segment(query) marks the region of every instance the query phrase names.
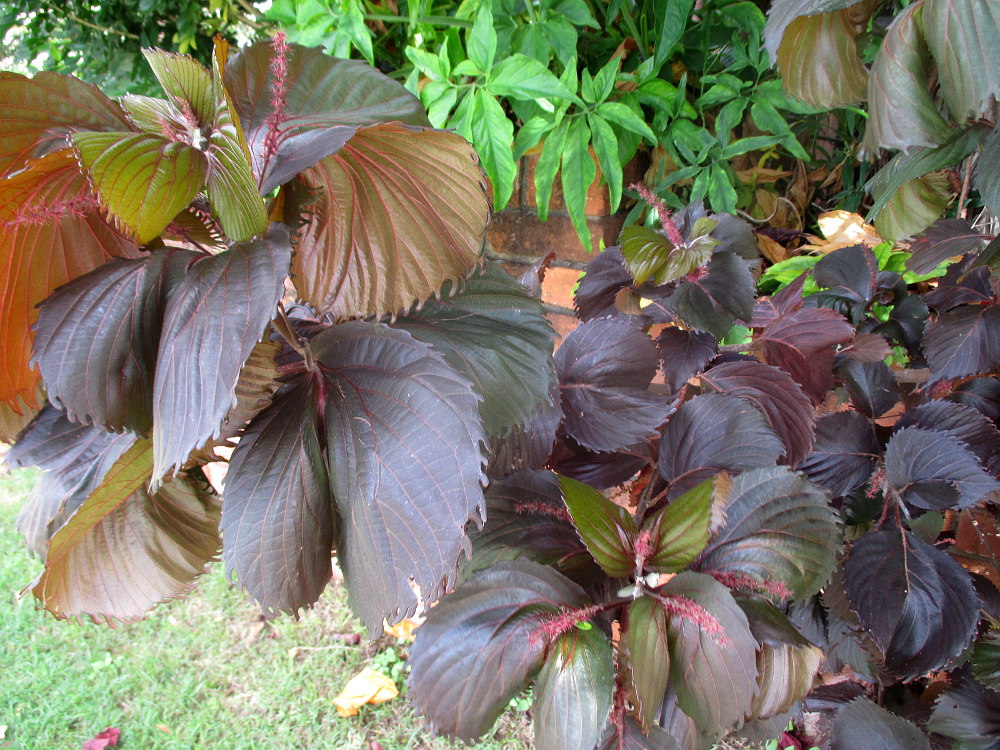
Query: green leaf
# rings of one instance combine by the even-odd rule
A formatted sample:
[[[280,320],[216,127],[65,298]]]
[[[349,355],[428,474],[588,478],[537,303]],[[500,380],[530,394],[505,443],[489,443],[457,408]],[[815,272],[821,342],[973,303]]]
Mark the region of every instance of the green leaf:
[[[472,147],[457,134],[392,125],[379,125],[359,131],[341,151],[307,170],[288,186],[287,203],[291,216],[309,217],[300,233],[291,268],[299,296],[320,311],[339,319],[376,314],[398,313],[436,293],[446,280],[465,276],[476,264],[489,211],[482,178]]]
[[[206,485],[180,479],[163,486],[155,495],[145,489],[152,465],[152,447],[149,440],[139,440],[123,454],[69,520],[50,540],[45,569],[33,585],[33,593],[56,618],[88,616],[96,622],[116,620],[131,621],[141,618],[156,603],[185,594],[218,550],[218,502]]]
[[[209,72],[200,62],[189,56],[172,53],[157,49],[144,49],[143,53],[154,74],[168,96],[180,110],[188,109],[198,120],[188,123],[189,127],[195,127],[213,122],[215,110],[215,103],[213,97],[211,76]]]
[[[613,56],[595,75],[593,79],[594,87],[594,103],[602,102],[611,94],[621,62],[618,58]]]
[[[654,145],[658,142],[656,136],[640,115],[630,107],[620,102],[605,102],[598,105],[596,109],[597,114],[627,130],[643,136],[650,144]]]
[[[652,228],[640,226],[631,226],[623,229],[621,241],[622,253],[627,268],[634,278],[636,284],[642,284],[651,279],[655,285],[660,285],[685,277],[699,267],[707,263],[712,254],[712,243],[694,243],[690,246],[673,247],[668,238]]]
[[[620,640],[631,677],[631,682],[640,723],[645,726],[655,723],[665,692],[669,676],[670,658],[668,648],[667,615],[661,603],[650,597],[644,596],[634,600],[629,607],[627,627]]]
[[[192,146],[167,140],[163,137],[128,133],[75,133],[73,142],[83,167],[88,171],[98,194],[118,226],[133,236],[142,244],[158,236],[176,215],[187,206],[203,185],[207,170],[205,155]]]
[[[668,573],[676,573],[687,567],[705,548],[708,542],[713,508],[715,501],[715,479],[708,479],[682,494],[644,521],[642,531],[651,531],[653,540],[653,553],[646,563],[646,568],[653,571]]]
[[[722,164],[716,163],[709,168],[708,189],[709,204],[714,211],[721,213],[735,213],[737,205],[738,196],[732,183],[729,171]]]
[[[592,250],[592,239],[586,216],[586,196],[597,175],[597,166],[590,151],[591,132],[582,118],[570,121],[567,131],[564,156],[561,169],[561,182],[567,209],[584,249],[588,251]]]
[[[945,173],[934,172],[905,183],[898,189],[875,219],[875,225],[881,238],[896,242],[906,239],[923,231],[939,218],[952,197],[951,185]]]
[[[994,5],[973,0],[925,0],[923,11],[922,28],[928,47],[936,65],[940,81],[940,92],[954,120],[962,122],[990,111],[990,99],[1000,97],[1000,84],[994,72],[1000,68],[1000,13]]]
[[[735,477],[727,500],[722,510],[726,523],[715,535],[697,564],[699,571],[744,576],[763,584],[777,583],[785,587],[797,598],[807,597],[817,592],[827,581],[835,566],[841,542],[836,515],[829,506],[825,492],[785,467],[769,467],[746,472]]]
[[[564,146],[566,142],[570,123],[569,119],[563,119],[550,134],[546,137],[540,157],[536,165],[534,179],[536,191],[536,202],[540,221],[546,222],[553,184],[562,159]]]
[[[502,210],[508,203],[511,197],[517,172],[517,166],[513,158],[512,148],[514,127],[496,97],[482,90],[476,90],[472,95],[475,99],[472,127],[472,140],[482,161],[483,166],[494,184],[494,202],[496,210]]]
[[[973,673],[977,681],[987,688],[996,692],[1000,687],[1000,643],[994,631],[990,636],[983,640],[976,642],[974,646],[971,660]]]
[[[761,150],[765,150],[781,142],[781,138],[769,136],[750,136],[752,137],[741,138],[725,145],[722,150],[722,158],[727,160],[752,151]]]
[[[600,629],[580,630],[575,628],[554,642],[535,682],[532,715],[534,730],[534,747],[555,750],[574,750],[594,747],[600,736],[612,706],[612,697],[615,683],[612,650],[607,638]]]
[[[623,172],[621,163],[619,159],[619,144],[618,140],[609,124],[598,115],[588,114],[587,119],[590,128],[595,152],[604,178],[608,186],[610,201],[610,208],[612,212],[616,211],[620,204],[623,185]]]
[[[694,4],[693,0],[666,0],[653,6],[657,15],[654,31],[658,36],[654,49],[655,68],[659,69],[672,55],[690,20]]]
[[[430,300],[418,310],[397,319],[394,325],[408,331],[416,338],[435,347],[456,370],[465,374],[483,399],[480,409],[488,436],[496,437],[523,423],[539,408],[549,400],[549,389],[555,378],[552,356],[554,334],[540,301],[530,295],[524,287],[495,265],[490,265],[482,272],[474,275],[460,285],[446,284],[439,300]]]
[[[492,12],[488,4],[481,4],[476,12],[474,24],[467,37],[467,50],[469,59],[481,72],[486,73],[492,70],[497,49],[497,39]]]
[[[433,81],[438,81],[447,78],[450,72],[445,59],[431,52],[412,46],[405,47],[405,54],[407,58],[419,71],[427,76]]]
[[[636,531],[632,517],[625,509],[612,502],[588,485],[567,477],[559,476],[565,502],[570,511],[575,525],[588,550],[604,571],[612,577],[625,577],[635,573],[636,564],[633,548]]]
[[[782,136],[780,143],[795,157],[804,161],[809,161],[810,157],[798,141],[786,120],[773,105],[765,101],[754,101],[751,105],[750,110],[751,116],[755,125],[762,130]]]
[[[660,589],[660,594],[666,598],[680,597],[696,604],[695,608],[684,607],[682,613],[671,613],[668,624],[671,680],[677,694],[677,700],[684,713],[691,717],[702,731],[711,736],[719,737],[749,712],[757,688],[756,641],[748,626],[747,618],[725,587],[709,576],[691,572],[681,572]]]
[[[441,355],[406,332],[376,323],[356,321],[331,326],[310,341],[314,357],[321,365],[328,398],[325,405],[324,427],[330,485],[343,523],[338,555],[350,593],[349,602],[373,638],[382,632],[384,618],[392,624],[412,614],[418,606],[414,583],[425,601],[436,600],[453,578],[460,554],[467,544],[465,530],[470,521],[482,526],[485,434],[478,414],[479,398],[468,381],[448,366]]]
[[[926,42],[921,31],[924,3],[914,3],[896,17],[876,55],[868,83],[869,116],[865,138],[866,145],[871,148],[901,149],[905,151],[917,146],[934,146],[945,141],[950,133],[949,127],[939,111],[928,88],[932,65]]]
[[[556,126],[556,122],[553,117],[546,114],[533,116],[519,127],[513,143],[513,156],[516,161],[521,159],[527,151],[535,147],[544,135]]]
[[[551,72],[541,62],[522,54],[514,54],[500,61],[490,74],[485,89],[494,95],[530,101],[540,98],[553,98],[578,102],[577,97]]]
[[[240,370],[261,338],[282,296],[291,253],[288,227],[274,223],[266,239],[239,245],[194,263],[169,298],[164,316],[153,389],[154,484],[170,471],[183,465],[191,451],[219,433],[221,422],[232,405]]]

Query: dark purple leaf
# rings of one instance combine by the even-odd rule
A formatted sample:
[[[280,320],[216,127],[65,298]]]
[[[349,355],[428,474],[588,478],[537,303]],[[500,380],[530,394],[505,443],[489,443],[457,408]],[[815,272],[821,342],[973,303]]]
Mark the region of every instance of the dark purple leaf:
[[[275,91],[273,42],[256,43],[241,51],[225,66],[226,85],[243,126],[262,194],[266,194],[325,157],[337,152],[361,127],[380,122],[401,122],[421,126],[429,124],[421,104],[398,83],[363,62],[330,57],[322,49],[289,45],[283,55],[285,65],[284,82],[280,97],[281,113],[274,113],[274,102],[280,100]]]
[[[950,267],[935,289],[922,295],[922,299],[928,307],[941,312],[946,312],[962,305],[988,304],[993,301],[994,294],[990,284],[990,269],[985,266],[978,266],[968,270],[964,268],[964,264],[957,264]]]
[[[43,470],[38,482],[19,512],[16,521],[17,528],[25,538],[29,549],[40,557],[45,558],[48,542],[52,536],[80,506],[98,485],[108,471],[135,440],[135,435],[107,432],[99,426],[78,424],[70,421],[64,412],[51,405],[46,405],[29,425],[19,434],[17,442],[10,448],[5,458],[6,465],[12,468],[37,467]]]
[[[919,347],[929,313],[927,306],[917,295],[908,295],[894,306],[889,316],[889,320],[876,326],[872,332],[886,337],[906,347],[912,357],[920,357]]]
[[[157,361],[153,393],[154,484],[171,470],[181,466],[191,452],[219,433],[222,420],[234,402],[240,371],[275,313],[277,304],[283,295],[291,250],[288,227],[273,222],[266,239],[235,245],[221,253],[196,262],[171,295],[166,310]]]
[[[832,385],[832,366],[836,347],[850,342],[854,336],[854,329],[836,312],[823,308],[800,309],[785,315],[766,327],[757,341],[766,362],[784,370],[797,382],[814,402],[819,403]]]
[[[659,710],[658,723],[673,740],[681,750],[702,750],[707,747],[711,747],[714,732],[703,732],[695,721],[683,711],[678,703],[677,692],[672,678],[667,685],[667,689]],[[667,748],[674,747],[667,744]]]
[[[632,517],[626,509],[613,503],[590,486],[566,477],[559,478],[565,502],[572,516],[574,526],[594,559],[610,577],[626,577],[636,572],[636,562],[633,548],[636,536],[636,530]]]
[[[723,338],[737,320],[749,321],[753,313],[755,284],[745,261],[736,254],[724,251],[715,253],[709,262],[705,276],[684,280],[665,302],[668,309],[677,315],[687,326],[712,333],[716,338]]]
[[[985,415],[995,423],[1000,422],[1000,380],[993,377],[984,377],[971,380],[961,383],[948,398],[958,403],[972,407]]]
[[[845,357],[839,359],[836,365],[836,374],[842,378],[853,405],[858,411],[872,418],[877,418],[890,410],[900,400],[900,391],[894,375],[883,362],[860,362]]]
[[[802,291],[811,271],[805,271],[781,290],[770,297],[758,301],[755,305],[753,315],[749,325],[753,328],[765,328],[787,314],[796,312],[802,308],[804,303]]]
[[[881,335],[867,333],[858,333],[850,345],[839,350],[838,354],[858,362],[867,363],[880,362],[892,355],[892,349]]]
[[[1000,179],[997,174],[1000,167],[1000,131],[995,126],[984,143],[975,166],[972,183],[976,190],[980,193],[983,202],[996,216],[1000,209]]]
[[[896,432],[886,447],[885,460],[886,481],[900,496],[903,501],[914,507],[931,510],[971,507],[992,492],[1000,490],[1000,483],[986,472],[975,454],[949,433],[915,427],[905,427]]]
[[[660,444],[659,467],[661,474],[680,491],[691,487],[720,470],[737,472],[774,465],[783,452],[783,446],[758,409],[743,399],[719,394],[706,394],[686,401],[668,423]]]
[[[293,613],[316,602],[332,575],[331,553],[335,538],[333,503],[317,429],[317,405],[316,385],[301,383],[289,387],[266,409],[251,422],[232,455],[222,508],[223,555],[228,575],[237,574],[237,581],[271,616],[280,612]]]
[[[653,724],[647,734],[627,716],[619,729],[614,723],[610,723],[605,727],[603,735],[594,750],[688,750],[663,729]]]
[[[417,584],[425,601],[436,601],[452,576],[466,541],[464,530],[470,519],[483,523],[484,435],[479,418],[479,400],[470,383],[447,365],[441,355],[406,332],[375,323],[351,322],[330,327],[310,342],[325,379],[325,432],[330,483],[343,522],[339,556],[350,594],[350,603],[373,637],[381,632],[383,618],[393,623],[412,614],[419,603],[410,583]]]
[[[845,563],[845,587],[852,607],[885,656],[885,667],[902,680],[908,680],[944,666],[963,651],[971,640],[978,618],[978,601],[968,574],[962,567],[945,553],[919,540],[912,533],[895,528],[887,528],[866,535],[854,543]]]
[[[799,631],[788,615],[784,614],[772,601],[759,595],[737,594],[734,599],[748,617],[749,627],[756,640],[763,646],[779,647],[784,646],[804,647],[810,644],[810,640]],[[798,602],[806,601],[799,598]]]
[[[958,308],[938,315],[937,319],[927,325],[922,345],[933,375],[931,383],[944,379],[957,378],[986,372],[1000,365],[1000,305],[972,305]]]
[[[497,437],[524,422],[537,410],[545,407],[555,375],[551,357],[554,335],[541,303],[529,295],[521,285],[496,266],[492,265],[456,286],[449,284],[443,289],[441,299],[428,301],[418,310],[397,319],[394,324],[441,352],[449,364],[468,378],[482,398],[481,412],[488,435]]]
[[[558,429],[562,422],[563,416],[558,383],[553,380],[549,392],[549,398],[553,401],[548,406],[544,404],[531,414],[523,425],[517,426],[505,435],[494,438],[490,443],[487,473],[490,477],[501,477],[515,471],[539,469],[545,466],[552,452]]]
[[[174,250],[153,253],[141,259],[112,261],[57,290],[42,303],[35,331],[35,354],[33,362],[38,364],[50,400],[65,410],[72,420],[102,425],[109,430],[148,434],[153,425],[153,384],[157,350],[167,301],[191,262],[199,256],[195,252]]]
[[[897,429],[912,426],[946,433],[957,439],[979,458],[982,465],[991,473],[996,474],[1000,473],[1000,432],[992,421],[971,406],[966,406],[950,401],[938,400],[909,409],[901,416],[896,425]]]
[[[632,478],[635,474],[653,463],[648,446],[638,448],[634,447],[625,452],[591,452],[570,442],[565,445],[569,453],[561,451],[552,458],[551,467],[560,474],[585,483],[597,489],[606,489],[620,485]]]
[[[854,750],[862,747],[868,750],[931,750],[930,742],[926,735],[914,724],[885,710],[869,700],[861,698],[846,705],[838,711],[832,727],[832,750]]]
[[[744,576],[761,583],[764,590],[768,590],[768,584],[779,584],[774,589],[783,588],[799,599],[814,594],[827,582],[836,564],[836,556],[842,544],[836,514],[829,506],[824,492],[786,467],[770,467],[734,476],[729,497],[722,509],[725,521],[695,565],[699,571]]]
[[[607,637],[601,629],[580,630],[575,628],[553,643],[534,684],[532,715],[534,730],[534,747],[555,750],[591,749],[599,739],[611,708],[615,681],[612,650]]]
[[[851,302],[851,317],[857,325],[860,320],[867,305],[873,298],[877,283],[878,265],[872,250],[862,244],[839,249],[822,257],[813,269],[813,278],[816,284],[840,295],[841,298]],[[832,307],[844,313],[835,306],[820,302],[819,304]]]
[[[824,415],[816,422],[816,439],[812,452],[796,468],[805,473],[809,480],[827,488],[833,497],[840,497],[848,494],[868,480],[875,468],[876,461],[881,454],[880,445],[874,434],[871,422],[858,412],[848,411]]]
[[[633,280],[631,275],[624,265],[620,247],[614,246],[606,249],[587,264],[584,276],[580,279],[574,298],[574,305],[581,320],[585,321],[610,315],[621,315],[615,303],[615,298],[621,290],[631,286]]]
[[[538,631],[544,617],[556,614],[562,608],[583,606],[587,601],[584,592],[578,586],[548,567],[522,560],[502,563],[474,575],[428,612],[428,617],[418,630],[410,655],[409,696],[417,712],[425,717],[433,730],[468,740],[476,739],[489,728],[514,696],[523,689],[544,658],[546,643]]]
[[[973,750],[998,750],[1000,746],[1000,694],[983,686],[966,674],[962,674],[947,691],[938,697],[927,726],[929,732],[953,740],[952,747]]]
[[[560,383],[566,431],[581,445],[594,451],[614,451],[652,439],[668,416],[673,412],[673,405],[663,396],[646,390],[656,372],[657,356],[654,342],[637,327],[623,320],[613,319],[599,319],[585,322],[568,335],[556,353],[555,360]]]
[[[716,392],[742,398],[753,404],[762,412],[770,426],[783,442],[788,463],[793,466],[800,462],[812,447],[814,420],[812,404],[797,383],[785,371],[752,360],[724,363],[712,368],[702,375],[702,381],[710,385]]]
[[[731,214],[711,213],[708,218],[717,223],[710,233],[711,238],[719,242],[714,252],[729,251],[746,260],[758,260],[760,256],[754,230],[751,224]]]
[[[715,337],[708,333],[673,327],[665,327],[656,340],[661,366],[667,384],[674,393],[680,390],[689,379],[702,371],[707,363],[719,353]]]
[[[981,233],[973,229],[965,219],[940,219],[911,241],[910,255],[906,261],[907,270],[917,275],[930,274],[944,261],[955,256],[960,256],[983,249],[988,238]]]
[[[659,592],[662,596],[683,598],[687,603],[684,615],[672,611],[668,620],[671,681],[677,693],[678,704],[706,734],[719,736],[748,713],[756,690],[756,658],[757,642],[750,632],[746,616],[733,599],[727,588],[709,576],[692,572],[683,572],[671,579]]]
[[[669,675],[669,661],[667,619],[666,611],[660,602],[644,595],[633,601],[629,607],[627,626],[621,638],[621,653],[625,658],[631,678],[631,691],[634,695],[635,709],[641,724],[647,727],[654,722],[664,696]]]
[[[491,481],[485,492],[487,513],[487,520],[482,530],[471,532],[473,559],[463,565],[463,574],[486,567],[506,559],[514,559],[523,556],[542,564],[556,567],[568,573],[581,569],[596,571],[590,555],[572,524],[572,518],[562,498],[562,492],[556,476],[551,471],[523,471],[513,473],[503,479]]]

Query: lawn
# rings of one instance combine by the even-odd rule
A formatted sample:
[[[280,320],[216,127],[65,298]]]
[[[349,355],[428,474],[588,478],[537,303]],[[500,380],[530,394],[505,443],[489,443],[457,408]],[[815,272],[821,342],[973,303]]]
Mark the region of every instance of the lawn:
[[[30,594],[18,602],[17,592],[33,579],[41,564],[29,556],[13,526],[16,513],[37,475],[24,471],[0,477],[0,727],[4,727],[0,748],[80,749],[82,743],[109,726],[121,729],[119,747],[145,750],[291,748],[342,750],[394,750],[459,748],[466,746],[431,737],[401,697],[375,707],[363,707],[358,717],[340,718],[332,702],[347,681],[365,666],[391,667],[406,645],[387,636],[372,645],[344,643],[361,628],[349,615],[343,589],[332,585],[317,606],[296,621],[288,616],[267,623],[245,595],[227,583],[221,565],[216,565],[189,598],[159,606],[145,621],[115,628],[58,621],[35,608]],[[486,750],[522,750],[530,746],[530,729],[524,714],[510,710],[480,747]]]

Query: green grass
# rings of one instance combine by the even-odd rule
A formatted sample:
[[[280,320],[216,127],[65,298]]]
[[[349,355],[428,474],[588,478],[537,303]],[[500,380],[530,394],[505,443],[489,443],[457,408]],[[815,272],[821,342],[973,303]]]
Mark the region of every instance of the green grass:
[[[364,750],[373,739],[385,750],[441,750],[466,746],[431,737],[401,697],[347,719],[339,717],[332,702],[347,681],[381,652],[403,646],[386,637],[372,646],[350,646],[336,636],[361,630],[348,612],[343,589],[332,585],[318,604],[298,621],[286,617],[266,623],[244,594],[228,585],[219,564],[205,577],[191,597],[157,607],[146,621],[116,628],[59,621],[36,609],[29,593],[18,603],[17,592],[32,581],[42,564],[29,556],[14,529],[14,517],[36,478],[30,471],[0,477],[0,726],[7,726],[0,748],[76,748],[109,725],[121,729],[120,747],[147,750],[289,748]],[[487,750],[523,750],[530,746],[530,730],[523,714],[510,711],[478,747]]]

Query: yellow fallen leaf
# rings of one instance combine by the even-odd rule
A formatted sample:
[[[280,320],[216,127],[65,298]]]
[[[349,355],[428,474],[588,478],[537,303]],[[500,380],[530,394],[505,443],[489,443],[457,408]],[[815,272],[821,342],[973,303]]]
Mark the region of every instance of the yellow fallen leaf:
[[[8,726],[6,725],[0,725],[0,740],[1,740],[5,739]]]
[[[384,625],[384,629],[385,633],[391,635],[400,640],[412,642],[414,639],[414,631],[420,624],[409,619],[405,619],[393,626]]]
[[[398,696],[398,690],[394,682],[388,677],[367,667],[350,680],[341,692],[333,701],[339,716],[346,717],[357,715],[359,707],[365,704],[379,704]]]
[[[862,244],[871,247],[883,241],[873,225],[865,223],[863,216],[844,210],[837,210],[820,215],[817,221],[824,238],[808,235],[809,243],[798,249],[800,253],[818,252],[826,254],[841,248]]]

